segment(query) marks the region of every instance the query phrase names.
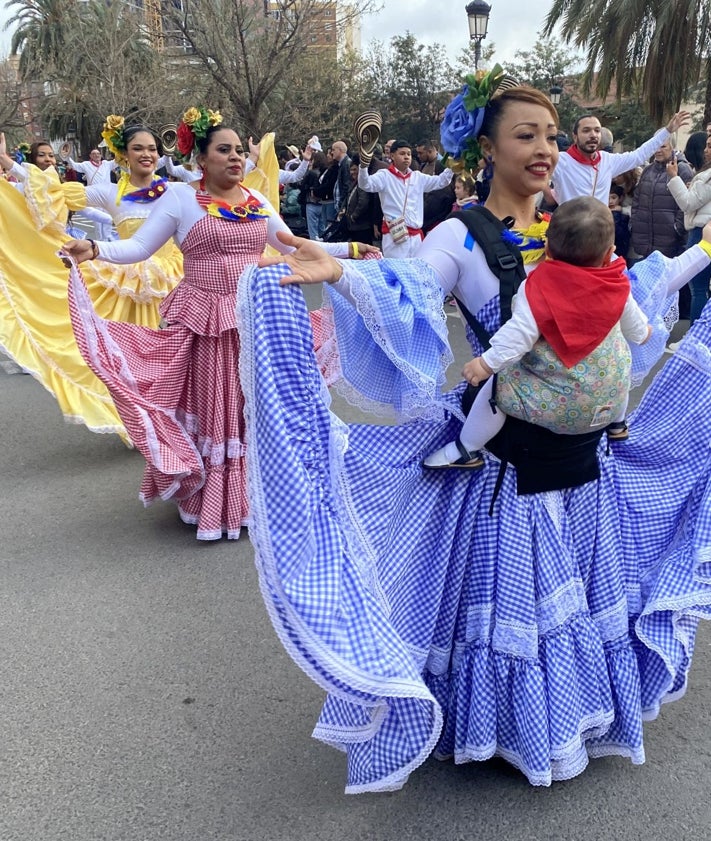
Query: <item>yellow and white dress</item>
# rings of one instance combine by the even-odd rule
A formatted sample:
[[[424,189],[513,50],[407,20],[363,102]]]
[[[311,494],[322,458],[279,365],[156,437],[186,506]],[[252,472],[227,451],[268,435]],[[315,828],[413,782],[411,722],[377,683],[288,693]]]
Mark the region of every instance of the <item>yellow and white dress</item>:
[[[107,390],[85,364],[74,341],[67,300],[68,271],[56,254],[67,239],[66,226],[68,211],[91,205],[110,212],[122,240],[132,237],[159,201],[139,202],[122,200],[132,187],[124,181],[118,185],[107,183],[86,187],[75,182],[61,183],[54,167],[43,172],[33,165],[26,165],[22,192],[0,178],[0,349],[53,393],[67,421],[84,424],[94,432],[118,433],[126,443],[130,443]],[[82,270],[96,313],[103,318],[156,328],[161,319],[157,308],[182,277],[182,253],[171,240],[145,262],[129,265],[114,265],[97,260],[82,263]],[[264,136],[257,170],[245,179],[246,186],[262,191],[278,204],[278,165],[274,151],[272,134]]]
[[[182,277],[182,256],[177,246],[171,240],[149,259],[139,264],[123,266],[114,266],[100,261],[88,262],[82,270],[96,308],[107,319],[157,327],[160,321],[158,310],[161,300],[172,290]],[[61,183],[53,168],[42,173],[33,167],[25,184],[25,198],[36,228],[40,231],[54,230],[66,241],[65,227],[68,210],[79,210],[88,206],[104,210],[111,216],[121,239],[127,239],[135,234],[160,199],[160,191],[142,201],[130,201],[131,197],[142,191],[130,184],[128,173],[122,175],[117,185],[107,181],[87,188],[75,182]]]
[[[90,202],[111,212],[121,236],[130,237],[149,215],[154,203],[121,202],[118,185],[106,184],[88,188],[73,182],[62,184],[53,168],[43,172],[30,164],[22,193],[5,181],[0,182],[0,313],[0,348],[55,396],[67,421],[85,424],[91,431],[118,434],[128,443],[126,433],[105,387],[85,365],[74,340],[67,302],[67,269],[56,254],[68,237],[65,228],[69,209],[78,209]],[[158,308],[162,300],[182,278],[182,256],[174,243],[169,243],[156,255],[141,265],[123,266],[87,262],[84,273],[95,308],[104,318],[157,327],[160,319]]]

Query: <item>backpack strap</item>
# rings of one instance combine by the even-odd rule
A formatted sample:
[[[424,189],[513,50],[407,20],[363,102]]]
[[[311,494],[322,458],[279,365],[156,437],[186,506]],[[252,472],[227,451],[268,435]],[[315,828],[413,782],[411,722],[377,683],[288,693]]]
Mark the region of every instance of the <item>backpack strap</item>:
[[[521,254],[517,247],[502,238],[501,233],[507,226],[483,206],[476,206],[469,209],[451,214],[449,218],[459,219],[467,228],[482,251],[493,274],[500,279],[500,297],[501,325],[511,318],[512,298],[526,275]],[[469,323],[481,343],[480,337],[471,322]],[[489,347],[488,340],[484,347]]]
[[[454,296],[457,303],[470,328],[471,328],[480,344],[485,350],[489,350],[490,344],[491,334],[487,331],[481,323],[468,309],[461,300]]]
[[[514,244],[502,239],[502,232],[507,226],[483,206],[476,206],[469,209],[452,213],[449,218],[459,219],[467,228],[476,243],[481,249],[493,274],[499,278],[499,293],[501,325],[510,319],[512,314],[512,298],[526,276],[521,252]],[[489,348],[491,335],[459,299],[454,297],[461,311],[480,344],[485,350]],[[503,452],[488,515],[493,516],[493,507],[501,488],[508,461],[508,453]],[[479,388],[468,385],[462,398],[462,408],[468,414]],[[496,382],[495,374],[490,403],[493,412],[497,411],[495,404]]]

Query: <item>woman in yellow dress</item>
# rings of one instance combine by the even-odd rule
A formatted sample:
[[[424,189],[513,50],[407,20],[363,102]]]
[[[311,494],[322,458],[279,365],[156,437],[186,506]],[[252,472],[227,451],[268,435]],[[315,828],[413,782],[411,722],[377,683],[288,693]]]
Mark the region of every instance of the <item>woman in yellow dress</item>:
[[[22,192],[5,182],[0,183],[0,236],[6,245],[0,255],[0,348],[55,395],[66,418],[98,432],[114,432],[128,439],[105,387],[84,364],[73,337],[67,302],[67,271],[56,255],[66,237],[67,212],[89,205],[102,208],[110,213],[122,238],[131,236],[141,225],[169,185],[154,175],[161,141],[147,128],[121,126],[112,136],[120,144],[114,147],[129,168],[116,185],[110,183],[87,188],[74,182],[61,183],[49,155],[42,158],[42,166],[26,164],[19,168],[6,154],[4,139],[0,134],[0,163],[22,181]],[[93,264],[86,279],[94,305],[104,318],[156,327],[159,323],[158,305],[182,277],[182,255],[172,242],[143,264],[119,267],[100,263]]]
[[[70,322],[67,300],[67,271],[56,255],[66,240],[67,213],[89,205],[109,212],[122,239],[129,238],[137,231],[170,185],[154,174],[161,148],[160,138],[143,126],[125,127],[122,116],[108,116],[102,134],[110,150],[127,170],[116,184],[108,183],[85,187],[75,182],[61,183],[54,167],[54,154],[50,143],[40,143],[31,163],[18,166],[6,153],[4,136],[0,133],[0,164],[22,182],[22,193],[0,178],[0,239],[4,244],[0,258],[0,348],[54,395],[67,421],[84,424],[93,431],[118,433],[127,444],[129,440],[106,389],[85,364],[76,345]],[[160,324],[159,305],[182,277],[182,254],[171,240],[144,262],[122,266],[96,261],[85,267],[84,276],[96,313],[107,320],[128,322],[155,329]],[[271,134],[263,137],[258,169],[245,180],[249,186],[271,194],[277,186],[278,167]]]

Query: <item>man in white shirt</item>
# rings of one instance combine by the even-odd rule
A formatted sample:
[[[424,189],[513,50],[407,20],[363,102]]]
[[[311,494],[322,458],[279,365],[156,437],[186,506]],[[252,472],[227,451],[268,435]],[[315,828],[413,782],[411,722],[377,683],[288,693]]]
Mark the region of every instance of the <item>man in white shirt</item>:
[[[624,153],[612,153],[600,151],[602,126],[595,116],[585,116],[578,119],[573,127],[573,144],[560,156],[553,175],[554,193],[558,205],[577,196],[593,196],[607,205],[612,179],[645,163],[670,136],[682,126],[690,122],[691,116],[689,112],[681,111],[673,116],[666,127],[658,130],[652,138],[633,151]]]
[[[358,186],[367,192],[377,192],[380,198],[383,214],[382,230],[383,234],[382,249],[385,257],[407,258],[415,256],[423,237],[424,193],[444,188],[449,184],[453,176],[453,171],[446,167],[439,175],[429,175],[409,169],[412,159],[411,144],[402,140],[397,140],[392,143],[390,151],[392,163],[387,169],[380,169],[371,175],[368,171],[369,155],[364,165],[362,157],[358,175]]]
[[[91,149],[88,161],[76,162],[69,156],[67,162],[70,167],[84,175],[87,186],[97,185],[109,182],[111,178],[111,174],[117,166],[116,160],[102,160],[101,154],[98,149]],[[113,221],[107,213],[97,208],[85,207],[78,214],[93,222],[97,229],[97,239],[110,241],[114,239],[113,228]]]
[[[117,164],[115,160],[102,160],[100,151],[97,149],[92,149],[89,155],[89,161],[77,162],[70,157],[68,157],[67,161],[70,167],[84,175],[86,182],[88,186],[96,185],[110,181],[111,172],[116,168]]]

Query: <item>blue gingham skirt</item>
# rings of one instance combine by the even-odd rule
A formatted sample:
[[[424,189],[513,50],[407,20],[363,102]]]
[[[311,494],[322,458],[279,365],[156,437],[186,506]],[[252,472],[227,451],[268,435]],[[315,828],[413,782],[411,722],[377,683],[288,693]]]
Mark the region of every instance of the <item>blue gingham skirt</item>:
[[[600,447],[601,480],[569,490],[517,497],[514,470],[508,467],[491,517],[488,513],[499,463],[487,453],[484,471],[422,471],[422,457],[458,434],[460,422],[451,415],[443,421],[421,420],[397,426],[345,425],[328,410],[329,396],[314,362],[307,309],[298,288],[277,286],[282,267],[246,271],[240,287],[241,380],[246,402],[251,526],[261,590],[276,631],[292,658],[329,694],[313,734],[348,754],[347,792],[394,790],[430,755],[462,762],[501,756],[521,770],[533,785],[580,774],[591,757],[616,754],[644,762],[642,720],[656,716],[662,703],[684,694],[697,622],[711,610],[711,506],[709,502],[709,434],[711,430],[711,322],[708,309],[650,387],[630,423],[630,440]],[[456,406],[457,390],[447,397]]]

